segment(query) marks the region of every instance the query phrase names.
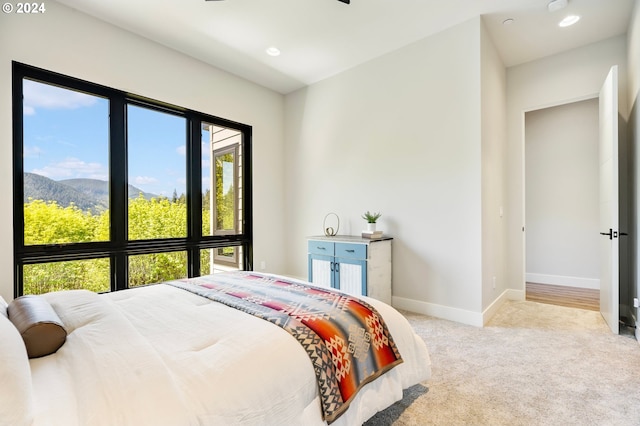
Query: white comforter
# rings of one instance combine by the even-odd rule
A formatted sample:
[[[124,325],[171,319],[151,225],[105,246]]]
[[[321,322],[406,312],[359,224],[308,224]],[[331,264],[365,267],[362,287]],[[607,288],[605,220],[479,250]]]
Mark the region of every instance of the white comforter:
[[[67,341],[55,354],[30,361],[36,411],[34,425],[94,426],[105,425],[277,425],[323,425],[313,368],[305,351],[287,332],[268,322],[168,285],[154,285],[146,287],[100,295],[84,291],[53,293],[45,296],[54,307],[68,331]],[[375,413],[402,398],[402,389],[428,379],[430,375],[430,362],[424,342],[414,334],[405,318],[392,308],[378,301],[366,298],[383,316],[405,362],[361,389],[346,413],[332,424],[339,426],[360,424]]]

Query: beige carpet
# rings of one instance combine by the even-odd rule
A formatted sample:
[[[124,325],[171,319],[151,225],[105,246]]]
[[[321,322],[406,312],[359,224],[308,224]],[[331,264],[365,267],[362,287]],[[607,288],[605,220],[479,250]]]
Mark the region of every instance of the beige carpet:
[[[427,342],[432,362],[432,378],[424,384],[417,385],[406,391],[404,399],[369,420],[366,426],[398,425],[640,425],[640,344],[628,335],[612,335],[598,312],[523,301],[510,301],[503,306],[485,328],[479,328],[405,312],[414,329]]]

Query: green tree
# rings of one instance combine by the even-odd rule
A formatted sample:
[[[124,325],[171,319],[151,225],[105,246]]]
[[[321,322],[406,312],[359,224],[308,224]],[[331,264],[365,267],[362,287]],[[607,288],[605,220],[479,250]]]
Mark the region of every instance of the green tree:
[[[94,215],[90,210],[84,212],[73,205],[64,208],[53,202],[47,202],[40,200],[31,200],[24,205],[25,213],[25,245],[34,245],[72,243],[109,240],[110,236],[109,210]],[[110,275],[109,258],[77,261],[57,262],[24,266],[24,294],[38,294],[50,291],[78,289],[82,288],[99,292],[110,291]],[[186,236],[186,206],[184,194],[173,203],[166,198],[155,198],[147,201],[142,195],[129,201],[129,238],[134,240],[182,237]],[[129,258],[129,285],[134,286],[186,277],[186,252],[174,252],[135,256]]]
[[[100,216],[93,215],[90,210],[85,213],[73,204],[64,208],[58,205],[55,201],[47,202],[40,200],[32,200],[24,204],[25,238],[25,245],[74,243],[94,241],[103,241],[109,238],[102,235],[96,235],[94,231],[101,221]]]
[[[129,240],[136,240],[154,239],[165,238],[175,238],[186,237],[187,230],[186,217],[186,203],[172,202],[166,198],[154,198],[147,200],[141,195],[137,198],[129,201]]]

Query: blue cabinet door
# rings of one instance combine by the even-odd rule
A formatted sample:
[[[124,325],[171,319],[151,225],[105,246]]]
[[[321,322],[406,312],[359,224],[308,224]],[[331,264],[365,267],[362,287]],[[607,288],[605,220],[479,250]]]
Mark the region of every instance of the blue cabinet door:
[[[335,258],[334,273],[334,277],[335,287],[350,294],[357,295],[367,295],[367,271],[366,260],[343,258]]]

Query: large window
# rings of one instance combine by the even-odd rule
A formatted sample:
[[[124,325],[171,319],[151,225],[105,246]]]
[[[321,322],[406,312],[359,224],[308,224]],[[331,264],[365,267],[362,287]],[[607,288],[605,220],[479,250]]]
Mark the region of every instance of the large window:
[[[15,295],[36,294],[50,291],[82,288],[100,292],[111,291],[178,278],[196,276],[232,269],[252,269],[252,251],[250,157],[251,127],[201,113],[128,94],[116,90],[13,62],[14,167],[14,231]]]

